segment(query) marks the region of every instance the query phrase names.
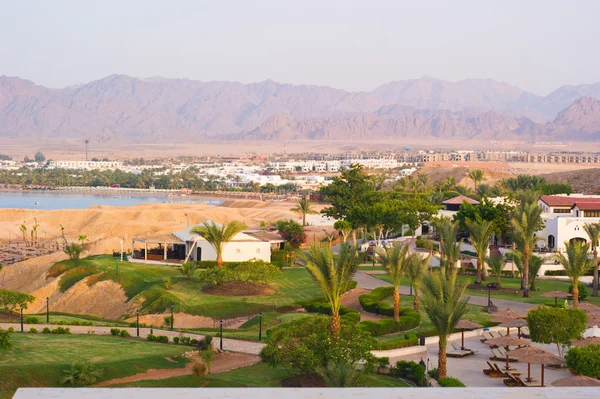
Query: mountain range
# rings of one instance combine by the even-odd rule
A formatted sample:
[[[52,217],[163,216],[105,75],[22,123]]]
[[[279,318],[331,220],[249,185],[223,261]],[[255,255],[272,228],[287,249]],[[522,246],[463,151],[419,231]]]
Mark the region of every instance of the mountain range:
[[[579,141],[600,140],[600,83],[576,86],[564,86],[543,97],[504,83],[488,79],[471,79],[453,82],[426,77],[420,79],[390,82],[368,92],[353,92],[322,86],[281,84],[270,80],[248,84],[233,82],[205,82],[182,79],[152,78],[140,79],[122,75],[112,75],[89,83],[60,89],[50,89],[16,77],[0,76],[0,137],[29,138],[78,138],[102,141],[168,140],[178,137],[284,140],[299,139],[379,139],[401,137],[419,137]]]

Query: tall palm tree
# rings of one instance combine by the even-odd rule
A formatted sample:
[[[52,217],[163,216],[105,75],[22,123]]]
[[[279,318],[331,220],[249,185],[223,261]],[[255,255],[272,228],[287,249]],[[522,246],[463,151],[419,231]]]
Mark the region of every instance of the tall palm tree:
[[[467,176],[472,182],[473,180],[475,192],[476,191],[478,190],[478,186],[481,181],[485,180],[484,173],[481,169],[471,169]]]
[[[578,288],[580,278],[588,272],[592,266],[592,261],[588,257],[590,246],[589,244],[578,241],[572,242],[565,242],[566,254],[560,253],[555,254],[553,258],[561,263],[567,275],[571,280],[573,286],[572,290],[573,300],[573,307],[578,309],[579,305],[579,286]]]
[[[486,261],[489,267],[491,272],[496,278],[498,288],[502,287],[501,286],[501,275],[506,263],[503,256],[494,256],[490,257],[486,257]]]
[[[424,258],[419,255],[414,255],[409,261],[406,267],[405,273],[411,284],[413,291],[413,311],[419,311],[419,292],[421,287],[422,281],[427,272],[427,268],[429,261],[430,257],[426,257]]]
[[[217,267],[221,268],[223,264],[223,259],[222,255],[226,244],[232,240],[234,236],[241,232],[246,228],[246,224],[236,221],[229,222],[220,226],[213,222],[209,223],[205,221],[202,226],[194,227],[191,231],[192,234],[198,235],[205,239],[215,250]]]
[[[290,210],[299,214],[302,218],[302,226],[306,226],[306,215],[312,214],[316,214],[318,213],[312,206],[309,199],[305,196],[303,196],[295,207],[290,209]]]
[[[536,289],[535,282],[538,274],[544,262],[544,258],[535,255],[531,255],[529,263],[529,274],[528,279],[529,277],[530,290],[535,291]]]
[[[410,253],[410,241],[403,245],[394,245],[389,248],[377,248],[376,252],[378,260],[386,269],[389,276],[390,276],[392,285],[394,289],[393,295],[394,307],[393,316],[396,321],[399,321],[400,301],[400,294],[398,289],[403,275],[411,258],[416,255]]]
[[[593,259],[593,296],[598,296],[599,284],[598,269],[599,271],[598,258],[598,249],[600,238],[600,223],[586,223],[583,227],[588,236],[590,240],[591,250],[592,248],[594,258]]]
[[[440,247],[440,265],[449,271],[453,271],[458,260],[459,260],[461,243],[456,239],[459,228],[459,223],[448,218],[441,218],[439,225]]]
[[[429,176],[423,173],[419,173],[417,176],[418,180],[424,189],[427,185],[429,180]]]
[[[468,297],[462,297],[465,287],[458,284],[456,271],[446,276],[442,269],[441,273],[428,273],[423,280],[421,303],[432,324],[437,331],[439,335],[438,374],[440,378],[446,377],[447,373],[447,368],[446,349],[448,337],[452,332],[458,322],[468,311],[467,305]]]
[[[475,284],[482,284],[482,279],[485,273],[485,266],[484,259],[486,258],[490,240],[494,234],[494,227],[492,222],[485,220],[480,223],[467,219],[466,224],[470,234],[469,240],[477,253],[477,267]]]
[[[528,287],[529,273],[529,262],[534,246],[542,239],[535,235],[539,228],[541,221],[542,208],[535,203],[529,203],[521,202],[521,204],[516,210],[511,222],[513,229],[512,235],[518,249],[523,255],[523,262],[522,285],[524,288],[523,293],[523,297],[529,297]]]
[[[339,312],[341,305],[340,298],[346,290],[356,271],[360,262],[356,249],[345,243],[339,245],[339,251],[338,255],[334,257],[331,247],[325,246],[312,245],[307,253],[300,254],[306,265],[306,268],[317,283],[330,306],[332,314],[330,328],[333,336],[339,336],[341,328],[341,321]]]

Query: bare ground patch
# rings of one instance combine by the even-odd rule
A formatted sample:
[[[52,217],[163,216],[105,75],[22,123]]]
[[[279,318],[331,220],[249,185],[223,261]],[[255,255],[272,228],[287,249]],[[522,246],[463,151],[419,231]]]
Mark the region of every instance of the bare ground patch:
[[[203,292],[210,295],[229,296],[255,296],[270,295],[274,293],[275,291],[265,284],[249,281],[245,282],[239,281],[229,281],[216,286],[207,286],[203,288]]]

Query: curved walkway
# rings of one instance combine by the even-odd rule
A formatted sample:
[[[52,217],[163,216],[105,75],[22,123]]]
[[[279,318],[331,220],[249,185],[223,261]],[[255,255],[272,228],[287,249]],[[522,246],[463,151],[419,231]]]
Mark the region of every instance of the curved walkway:
[[[125,328],[118,327],[98,326],[76,326],[47,324],[24,324],[24,331],[27,333],[31,328],[35,328],[41,333],[43,329],[47,327],[53,329],[58,327],[69,328],[72,334],[79,334],[110,335],[111,328],[118,328],[121,330],[127,330],[132,337],[136,337],[136,328],[125,327]],[[254,342],[223,338],[223,350],[258,355],[266,345],[258,342]],[[154,335],[163,335],[168,336],[171,342],[174,337],[184,336],[199,340],[204,338],[204,335],[191,333],[181,333],[177,331],[173,331],[153,329]],[[0,323],[0,328],[7,329],[12,326],[16,332],[20,330],[20,323]],[[151,330],[150,328],[140,328],[140,338],[147,338]],[[213,337],[213,346],[217,349],[220,345],[219,337]]]
[[[357,281],[357,287],[371,290],[383,286],[390,286],[391,284],[368,274],[363,271],[358,271],[353,279]],[[509,308],[518,312],[527,313],[527,310],[536,305],[535,304],[516,301],[492,298],[492,303],[500,309],[504,309]],[[487,306],[487,297],[470,295],[468,303],[470,304],[480,306]],[[402,295],[409,295],[410,291],[410,287],[400,286],[399,290]]]

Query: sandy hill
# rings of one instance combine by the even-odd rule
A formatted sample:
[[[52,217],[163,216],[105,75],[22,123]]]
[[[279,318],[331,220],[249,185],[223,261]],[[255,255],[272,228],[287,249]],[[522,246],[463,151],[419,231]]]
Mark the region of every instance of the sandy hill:
[[[596,194],[600,193],[600,168],[592,168],[588,169],[584,169],[569,171],[544,174],[543,176],[547,181],[549,183],[567,183],[571,185],[576,193],[592,194]]]

